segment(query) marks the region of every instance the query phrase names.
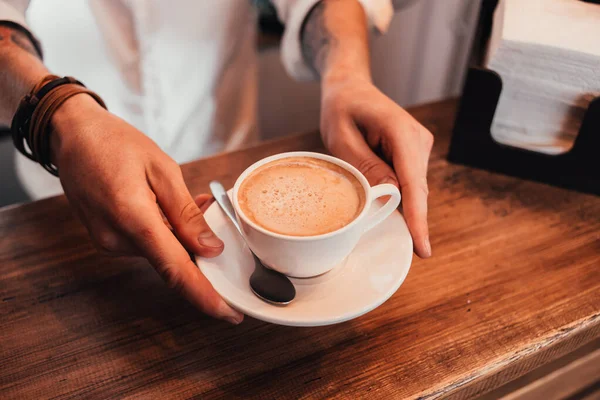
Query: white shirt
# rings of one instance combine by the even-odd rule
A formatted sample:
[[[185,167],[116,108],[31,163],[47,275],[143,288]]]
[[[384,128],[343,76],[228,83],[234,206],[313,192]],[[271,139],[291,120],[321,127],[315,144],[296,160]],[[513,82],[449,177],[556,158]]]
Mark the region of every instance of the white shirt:
[[[221,151],[230,151],[247,145],[257,138],[256,121],[257,73],[256,44],[256,15],[250,0],[87,0],[33,0],[0,0],[0,20],[13,21],[33,31],[41,42],[45,55],[45,63],[52,72],[61,75],[73,75],[102,96],[111,111],[135,126],[155,141],[162,149],[180,164]],[[300,41],[300,30],[305,17],[319,0],[272,0],[279,18],[285,27],[281,50],[282,62],[291,76],[300,80],[313,78],[311,70],[303,60]],[[59,181],[19,153],[16,159],[17,172],[26,191],[34,200],[63,192]],[[359,0],[364,7],[372,27],[379,31],[385,31],[393,13],[392,0]],[[66,30],[76,34],[60,34]],[[27,11],[29,26],[24,20]]]

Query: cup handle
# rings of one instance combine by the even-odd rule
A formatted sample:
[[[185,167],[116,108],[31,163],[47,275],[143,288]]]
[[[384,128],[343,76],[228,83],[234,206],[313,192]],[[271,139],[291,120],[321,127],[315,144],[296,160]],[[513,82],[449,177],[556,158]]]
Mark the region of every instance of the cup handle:
[[[385,220],[393,212],[398,208],[401,199],[401,195],[397,187],[391,184],[381,184],[370,188],[371,198],[372,198],[370,206],[379,198],[385,196],[391,196],[389,200],[373,215],[367,220],[364,232],[366,232]]]

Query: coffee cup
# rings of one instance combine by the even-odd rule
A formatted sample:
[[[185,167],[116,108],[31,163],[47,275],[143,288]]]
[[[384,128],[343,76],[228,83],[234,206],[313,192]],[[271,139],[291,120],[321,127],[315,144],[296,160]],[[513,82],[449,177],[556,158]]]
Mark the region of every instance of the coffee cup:
[[[397,187],[390,184],[382,184],[371,187],[363,174],[347,162],[331,156],[312,152],[288,152],[265,158],[248,167],[238,178],[233,188],[232,199],[237,218],[249,247],[261,260],[266,266],[291,277],[304,278],[313,277],[326,273],[338,265],[351,253],[363,234],[385,220],[399,206],[401,197]],[[282,163],[288,160],[295,162],[299,159],[312,160],[316,163],[332,165],[343,175],[348,176],[356,188],[356,196],[352,196],[352,204],[358,204],[356,214],[342,226],[325,233],[307,234],[303,231],[300,236],[289,232],[282,233],[260,224],[256,218],[251,218],[246,206],[246,213],[240,202],[240,189],[246,180],[256,172],[264,169],[278,161]],[[371,208],[376,200],[388,196],[385,204],[375,211],[370,213]],[[343,190],[348,190],[349,185],[344,182]],[[333,207],[337,209],[344,211],[344,207]],[[340,201],[351,202],[344,197]]]

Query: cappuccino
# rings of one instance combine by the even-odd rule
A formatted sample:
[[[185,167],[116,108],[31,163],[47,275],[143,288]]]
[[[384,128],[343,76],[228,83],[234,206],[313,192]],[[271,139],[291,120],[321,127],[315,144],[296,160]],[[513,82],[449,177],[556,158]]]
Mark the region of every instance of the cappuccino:
[[[331,162],[311,157],[289,157],[267,163],[254,171],[241,183],[238,193],[238,202],[242,211],[252,222],[271,232],[293,236],[310,236],[319,235],[335,231],[349,224],[361,213],[365,205],[365,191],[359,180],[349,171]]]

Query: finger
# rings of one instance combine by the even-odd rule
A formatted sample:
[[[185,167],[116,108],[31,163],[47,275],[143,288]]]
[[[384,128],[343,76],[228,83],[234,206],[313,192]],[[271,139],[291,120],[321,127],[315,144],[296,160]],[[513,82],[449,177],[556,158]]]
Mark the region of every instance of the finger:
[[[204,213],[206,212],[206,211],[214,201],[214,197],[212,195],[208,194],[200,194],[194,198],[194,200],[199,209]]]
[[[140,251],[150,262],[162,278],[166,281],[167,285],[178,292],[197,308],[208,315],[237,324],[243,320],[243,314],[232,309],[218,294],[197,267],[190,259],[186,251],[171,232],[162,222],[159,214],[155,207],[149,206],[132,216],[131,223],[128,227],[128,233],[133,241]],[[143,214],[143,218],[136,217]]]
[[[157,207],[158,209],[164,224],[166,225],[169,230],[173,231],[173,228],[162,210],[158,204],[157,203]]]
[[[224,244],[212,231],[204,219],[203,213],[193,200],[184,182],[179,167],[175,166],[173,170],[165,169],[150,176],[149,180],[159,204],[182,244],[187,248],[197,254],[206,257],[215,257],[222,252]]]
[[[426,175],[427,169],[426,165],[428,154],[418,141],[412,140],[406,140],[401,144],[396,142],[393,152],[393,162],[402,195],[402,201],[404,214],[410,231],[413,238],[415,251],[419,257],[424,258],[430,257],[432,252],[429,238],[427,216],[428,208],[427,210],[428,189]]]
[[[401,186],[403,212],[412,237],[413,237],[415,253],[422,258],[427,258],[431,256],[432,252],[429,238],[427,216],[427,193],[423,191],[422,187],[417,184],[406,184]]]
[[[373,127],[383,132],[375,136],[391,139],[389,144],[392,162],[402,194],[402,202],[403,212],[413,239],[415,252],[418,256],[425,258],[431,255],[427,218],[427,204],[428,192],[426,176],[428,159],[433,141],[431,134],[403,109],[393,105],[394,112],[386,115],[373,109],[363,108],[358,110],[357,121],[366,127]]]
[[[421,136],[421,146],[423,150],[423,154],[425,155],[424,160],[424,168],[427,174],[428,169],[428,165],[431,153],[434,143],[434,137],[432,133],[426,128],[422,126],[423,132]]]
[[[336,143],[331,144],[329,149],[333,155],[342,159],[348,162],[358,169],[367,179],[371,185],[375,185],[385,183],[391,183],[398,187],[399,185],[395,174],[391,167],[375,154],[368,145],[363,137],[356,127],[352,126],[341,127],[339,134],[336,139]]]

